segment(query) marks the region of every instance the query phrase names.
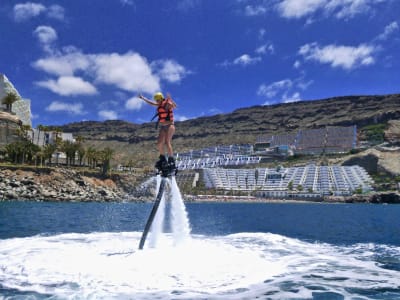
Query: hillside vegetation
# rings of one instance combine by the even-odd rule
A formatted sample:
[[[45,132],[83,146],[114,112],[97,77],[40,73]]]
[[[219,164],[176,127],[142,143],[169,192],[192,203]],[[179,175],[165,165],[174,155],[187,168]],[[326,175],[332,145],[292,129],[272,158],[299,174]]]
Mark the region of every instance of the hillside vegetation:
[[[391,95],[371,96],[356,96],[338,97],[321,100],[305,101],[267,106],[257,106],[238,109],[230,113],[198,118],[180,122],[176,122],[176,133],[173,141],[175,152],[184,152],[189,150],[218,145],[252,143],[261,135],[292,132],[300,129],[317,128],[329,125],[338,126],[357,125],[360,132],[361,139],[377,139],[377,142],[383,141],[388,122],[400,119],[400,93]],[[131,160],[136,167],[152,166],[158,155],[155,145],[158,132],[155,128],[155,123],[134,124],[124,121],[117,120],[101,122],[90,121],[67,124],[61,127],[63,132],[71,132],[75,135],[84,136],[86,146],[93,146],[98,149],[109,147],[115,150],[114,163],[128,164]],[[391,137],[397,135],[390,132]]]

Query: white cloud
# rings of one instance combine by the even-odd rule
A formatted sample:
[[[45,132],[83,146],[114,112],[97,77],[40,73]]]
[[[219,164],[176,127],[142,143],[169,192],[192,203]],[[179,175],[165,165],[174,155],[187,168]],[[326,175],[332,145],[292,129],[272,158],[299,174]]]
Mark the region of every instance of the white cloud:
[[[135,96],[127,100],[125,104],[125,108],[129,110],[140,110],[142,107],[144,103],[143,100],[142,100]]]
[[[161,89],[161,81],[165,81],[173,83],[181,81],[186,75],[190,73],[185,67],[173,60],[160,60],[150,63],[144,57],[137,53],[130,51],[124,54],[113,53],[91,54],[85,54],[73,47],[68,47],[54,53],[48,57],[37,60],[32,64],[36,69],[41,70],[49,74],[62,77],[78,77],[90,78],[96,83],[106,84],[117,87],[122,90],[130,92],[136,92],[153,93]],[[52,87],[54,91],[55,82],[53,81],[44,85],[47,87]]]
[[[201,3],[201,0],[180,0],[177,5],[177,9],[183,12],[185,12],[198,8]]]
[[[40,3],[28,2],[24,3],[20,3],[15,5],[13,9],[14,19],[18,22],[22,22],[38,16],[44,12],[48,17],[53,19],[64,20],[64,8],[59,5],[52,5],[47,7]]]
[[[70,52],[63,55],[56,55],[41,59],[40,59],[33,63],[33,66],[37,69],[41,70],[53,75],[64,76],[71,76],[77,71],[83,70],[87,70],[91,64],[89,57],[85,55],[78,51],[70,49]]]
[[[246,66],[250,65],[255,64],[262,61],[261,57],[258,56],[254,57],[253,57],[248,54],[244,54],[236,58],[232,61],[226,60],[223,62],[218,64],[218,66],[227,67],[233,65],[237,65]]]
[[[247,54],[244,54],[239,57],[235,59],[234,58],[233,64],[237,65],[241,65],[246,66],[252,64],[256,64],[256,63],[261,61],[261,58],[259,57],[251,57],[251,56]]]
[[[24,3],[16,4],[13,9],[14,14],[14,18],[17,22],[21,22],[37,16],[41,13],[45,11],[46,11],[46,7],[39,3],[28,2]]]
[[[137,53],[129,52],[122,55],[116,53],[108,54],[89,55],[93,62],[91,69],[93,70],[93,75],[98,82],[114,85],[126,91],[140,91],[152,93],[160,89],[160,81],[159,77],[153,74],[149,64],[146,59]]]
[[[283,90],[287,90],[291,88],[293,84],[292,80],[288,79],[283,79],[285,80],[278,81],[268,85],[264,84],[261,84],[259,88],[258,87],[257,95],[262,96],[266,96],[264,97],[270,98],[274,97]]]
[[[120,1],[122,5],[126,5],[133,6],[135,4],[133,0],[120,0]]]
[[[156,61],[151,64],[152,69],[160,78],[172,83],[179,82],[189,73],[184,67],[173,60],[167,59],[169,60],[160,60]]]
[[[74,104],[57,101],[53,101],[46,109],[46,111],[55,112],[66,112],[70,114],[78,115],[82,115],[85,114],[82,103],[76,103]]]
[[[53,44],[57,39],[57,33],[52,27],[48,26],[38,26],[33,33],[34,35],[39,41],[44,51],[51,53],[53,52],[52,46]]]
[[[344,19],[353,17],[359,14],[364,14],[372,10],[375,4],[383,3],[386,0],[281,0],[277,3],[276,7],[281,16],[287,18],[296,18],[309,17],[318,12],[320,12],[327,16],[332,15],[339,19]]]
[[[36,82],[36,85],[46,88],[57,94],[64,96],[85,95],[92,95],[97,93],[96,88],[91,84],[78,77],[68,76],[59,77],[57,81],[53,80],[42,81]]]
[[[265,44],[257,48],[255,51],[257,54],[265,54],[270,53],[268,54],[273,54],[275,50],[273,45],[269,43]]]
[[[189,119],[190,118],[182,115],[176,114],[174,116],[174,120],[179,121],[185,121]]]
[[[307,60],[312,60],[321,63],[325,64],[329,64],[333,67],[340,67],[344,69],[348,70],[362,66],[370,65],[374,63],[375,61],[373,56],[376,50],[375,47],[364,44],[359,45],[358,47],[344,46],[329,45],[324,47],[320,47],[317,43],[309,43],[311,44],[306,44],[301,47],[298,53],[303,56]]]
[[[255,16],[265,14],[267,12],[267,8],[265,6],[261,5],[256,6],[248,5],[247,5],[244,12],[246,16]]]
[[[380,0],[355,0],[357,1],[351,0],[337,0],[335,1],[331,1],[327,3],[325,9],[328,11],[334,12],[335,16],[340,19],[352,17],[358,14],[361,14],[369,12],[374,4],[384,1]]]
[[[286,18],[300,18],[311,14],[322,7],[327,3],[327,0],[284,0],[277,4],[277,8],[281,15]]]
[[[314,82],[311,80],[306,82],[303,76],[302,76],[291,80],[293,79],[285,79],[268,84],[261,84],[258,89],[257,95],[262,96],[268,99],[270,99],[273,101],[266,101],[263,105],[268,105],[275,102],[279,99],[280,102],[287,103],[299,101],[301,100],[300,93],[296,90],[305,90]]]
[[[101,119],[106,120],[114,120],[118,119],[118,115],[117,112],[110,110],[102,110],[98,112],[98,115]]]
[[[42,44],[49,44],[53,42],[57,39],[57,34],[55,30],[52,27],[48,26],[39,26],[35,29],[34,34]]]
[[[385,27],[384,32],[377,37],[378,40],[384,40],[388,39],[388,37],[398,30],[399,30],[399,26],[397,22],[395,21]]]
[[[264,37],[266,33],[266,30],[263,28],[259,30],[258,35],[259,40],[262,40]]]
[[[297,102],[301,100],[300,95],[300,93],[298,92],[296,92],[291,95],[289,95],[285,93],[282,98],[282,102],[284,103],[288,103]]]
[[[47,15],[50,19],[51,18],[59,20],[64,20],[65,15],[65,11],[63,7],[59,5],[51,5],[47,10]]]

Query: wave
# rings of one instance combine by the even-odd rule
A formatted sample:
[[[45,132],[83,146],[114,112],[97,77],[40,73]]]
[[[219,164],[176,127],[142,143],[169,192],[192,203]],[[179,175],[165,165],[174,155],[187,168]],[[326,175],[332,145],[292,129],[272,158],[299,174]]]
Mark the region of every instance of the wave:
[[[400,297],[400,247],[380,244],[357,244],[345,246],[309,242],[271,233],[240,233],[222,236],[193,235],[177,245],[174,241],[173,233],[164,234],[158,239],[157,247],[137,250],[141,232],[94,232],[85,234],[74,233],[0,240],[0,297],[11,299],[29,295],[31,299],[61,298],[110,299],[250,299],[256,298],[275,299],[332,299],[353,298],[372,299],[377,298],[394,299]]]

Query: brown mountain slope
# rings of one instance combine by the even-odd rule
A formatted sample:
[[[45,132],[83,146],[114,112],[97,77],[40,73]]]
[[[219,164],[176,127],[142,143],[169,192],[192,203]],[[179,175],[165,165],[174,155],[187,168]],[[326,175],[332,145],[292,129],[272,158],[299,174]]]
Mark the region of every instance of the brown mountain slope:
[[[338,97],[321,100],[306,101],[268,106],[257,106],[235,110],[231,113],[193,119],[181,122],[176,122],[176,133],[174,137],[174,147],[176,152],[182,152],[214,145],[242,143],[254,143],[259,135],[283,133],[306,128],[316,128],[328,125],[351,125],[355,124],[360,128],[367,125],[376,124],[385,124],[390,120],[400,119],[400,93],[391,95],[371,96],[358,96]],[[115,150],[115,162],[126,164],[132,159],[138,167],[151,165],[158,155],[155,148],[157,131],[154,127],[155,123],[134,124],[123,121],[115,121],[97,122],[90,121],[68,124],[60,128],[65,132],[72,132],[76,135],[82,135],[85,139],[85,144],[94,146],[98,149],[109,147]]]

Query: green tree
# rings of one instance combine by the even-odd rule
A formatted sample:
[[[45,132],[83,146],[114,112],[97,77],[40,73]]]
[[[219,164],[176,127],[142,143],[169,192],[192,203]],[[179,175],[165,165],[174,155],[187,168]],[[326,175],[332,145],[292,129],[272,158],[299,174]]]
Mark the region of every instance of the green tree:
[[[33,160],[36,154],[40,151],[40,147],[34,144],[30,141],[24,140],[20,141],[19,141],[8,144],[5,147],[6,153],[8,160],[16,164],[20,164],[33,162]]]
[[[102,163],[102,175],[104,176],[111,175],[111,159],[113,158],[114,150],[112,150],[112,149],[108,147],[103,150],[102,150],[100,155]]]
[[[32,130],[31,126],[29,125],[21,125],[17,130],[17,134],[20,138],[24,140],[28,140],[29,138],[28,132]]]
[[[288,184],[288,188],[291,192],[293,189],[293,181],[290,181]]]
[[[85,156],[86,152],[82,144],[84,140],[84,138],[82,136],[78,135],[75,140],[76,140],[77,148],[77,152],[78,156],[79,166],[82,166],[82,163]]]
[[[44,156],[45,160],[48,159],[50,165],[52,162],[52,155],[55,153],[56,149],[56,145],[54,144],[48,144],[43,147]]]
[[[356,188],[354,192],[356,193],[354,194],[362,194],[363,192],[362,186],[360,184],[359,186],[357,189]]]
[[[66,163],[68,166],[73,165],[74,165],[75,161],[76,153],[78,149],[78,144],[74,142],[67,140],[65,141],[63,141],[60,147],[60,150],[66,154]]]
[[[17,101],[21,99],[20,98],[15,92],[8,92],[2,99],[2,104],[5,104],[6,106],[6,111],[11,113],[12,109],[12,105]]]
[[[87,163],[89,167],[94,168],[96,167],[96,151],[93,147],[89,146],[86,150],[86,155]]]

